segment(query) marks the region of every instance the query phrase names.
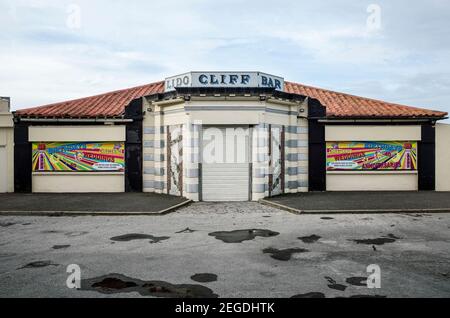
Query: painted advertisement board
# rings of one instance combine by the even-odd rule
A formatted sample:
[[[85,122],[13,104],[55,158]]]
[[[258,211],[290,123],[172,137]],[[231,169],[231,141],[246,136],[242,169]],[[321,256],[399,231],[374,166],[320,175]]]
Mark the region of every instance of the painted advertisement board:
[[[417,170],[417,142],[401,141],[395,142],[327,142],[326,149],[326,159],[327,171],[352,170]]]
[[[88,143],[86,142],[72,143],[32,143],[32,166],[33,172],[91,172],[99,171],[108,172],[123,172],[125,167],[124,148],[124,142],[118,142]]]

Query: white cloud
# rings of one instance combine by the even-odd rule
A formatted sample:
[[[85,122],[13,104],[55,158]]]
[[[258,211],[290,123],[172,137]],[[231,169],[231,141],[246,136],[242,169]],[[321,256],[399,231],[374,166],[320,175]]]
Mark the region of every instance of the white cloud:
[[[364,64],[384,64],[397,61],[408,54],[392,47],[386,47],[383,43],[383,38],[382,34],[371,32],[362,28],[353,27],[347,28],[322,30],[306,29],[274,32],[270,34],[273,37],[294,42],[299,48],[307,51],[314,60],[328,64],[341,63]]]
[[[374,33],[367,29],[367,6],[374,1],[295,1],[231,0],[227,1],[185,0],[148,1],[62,0],[7,1],[0,1],[0,12],[6,12],[0,21],[0,39],[2,46],[0,53],[0,95],[11,96],[14,108],[21,108],[143,84],[162,79],[167,76],[191,70],[228,69],[260,70],[283,75],[289,80],[340,90],[348,90],[352,93],[398,102],[447,109],[450,44],[450,2],[436,0],[422,3],[399,0],[395,2],[383,0],[377,1],[381,9],[382,29]],[[79,5],[81,14],[81,29],[71,29],[66,26],[68,6],[73,3]]]

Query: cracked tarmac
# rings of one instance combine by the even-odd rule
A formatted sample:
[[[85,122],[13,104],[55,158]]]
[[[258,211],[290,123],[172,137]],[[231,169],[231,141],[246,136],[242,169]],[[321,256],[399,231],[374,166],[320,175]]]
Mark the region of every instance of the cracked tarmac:
[[[0,297],[188,297],[192,296],[211,297],[347,297],[450,297],[450,214],[369,214],[334,215],[331,219],[324,215],[296,215],[256,203],[196,203],[165,216],[58,217],[0,216]],[[84,290],[74,290],[66,287],[68,264],[79,264]],[[381,289],[368,289],[364,282],[368,275],[366,269],[372,263],[381,267]],[[231,245],[208,234],[217,233],[250,236],[251,238]],[[262,229],[278,233],[272,236],[257,236],[258,232],[248,232],[249,229]],[[276,252],[287,251],[289,255],[279,260],[264,251]],[[125,289],[104,290],[109,285],[125,284]],[[155,238],[160,239],[158,244],[148,244]],[[191,277],[200,278],[197,284]],[[133,281],[136,285],[126,285]]]

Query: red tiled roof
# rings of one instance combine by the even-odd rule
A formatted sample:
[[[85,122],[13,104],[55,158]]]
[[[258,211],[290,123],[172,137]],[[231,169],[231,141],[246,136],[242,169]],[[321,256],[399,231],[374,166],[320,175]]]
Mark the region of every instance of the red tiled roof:
[[[396,104],[350,95],[290,82],[286,82],[285,87],[287,92],[307,96],[318,99],[327,109],[327,117],[385,117],[389,118],[414,117],[445,117],[447,113]],[[79,99],[32,108],[19,110],[16,112],[19,116],[40,117],[117,117],[123,115],[125,107],[134,99],[153,94],[164,92],[164,82],[158,82],[150,84]]]
[[[328,117],[413,117],[444,117],[448,114],[444,112],[424,109],[402,105],[346,94],[290,82],[286,82],[285,87],[287,92],[306,96],[317,99],[326,107]]]
[[[21,116],[40,117],[81,117],[85,118],[106,117],[117,117],[123,115],[125,107],[133,100],[140,97],[163,92],[164,90],[164,82],[157,82],[151,84],[115,91],[94,96],[37,107],[19,110],[16,113]]]

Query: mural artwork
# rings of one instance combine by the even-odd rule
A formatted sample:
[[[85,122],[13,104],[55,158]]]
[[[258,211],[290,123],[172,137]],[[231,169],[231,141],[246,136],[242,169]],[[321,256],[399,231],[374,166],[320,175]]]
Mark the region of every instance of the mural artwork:
[[[123,172],[125,167],[124,152],[125,148],[123,142],[85,143],[87,142],[75,143],[32,143],[32,168],[33,172],[91,172],[100,171]]]
[[[417,142],[328,142],[326,152],[327,154],[326,163],[328,171],[351,170],[417,170]]]

